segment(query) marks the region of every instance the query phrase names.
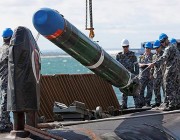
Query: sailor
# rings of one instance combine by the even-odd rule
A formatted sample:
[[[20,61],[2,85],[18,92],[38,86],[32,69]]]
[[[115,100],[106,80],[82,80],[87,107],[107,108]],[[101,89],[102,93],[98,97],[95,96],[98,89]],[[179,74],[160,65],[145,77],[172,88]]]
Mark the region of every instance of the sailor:
[[[151,42],[147,42],[146,44],[145,42],[145,53],[140,56],[139,59],[140,75],[139,73],[140,86],[141,84],[140,89],[140,98],[141,106],[142,106],[146,105],[145,106],[149,107],[151,106],[150,102],[151,103],[153,88],[153,78],[152,73],[149,72],[151,72],[150,69],[147,64],[150,63],[152,63],[153,53],[151,53],[152,46]],[[147,93],[145,98],[145,89],[147,86]]]
[[[176,94],[177,92],[176,98],[177,96],[176,101],[177,105],[176,108],[179,109],[180,109],[180,56],[179,59],[178,72],[179,72],[177,80],[177,84],[176,91],[177,89]],[[170,43],[178,48],[177,45],[178,45],[176,39],[172,38],[170,41]],[[180,51],[179,52],[180,54]]]
[[[149,64],[149,67],[160,66],[158,65],[163,65],[165,61],[166,61],[164,77],[163,80],[165,88],[165,99],[163,105],[161,105],[161,107],[163,111],[167,111],[176,109],[176,108],[180,102],[179,103],[180,94],[179,89],[178,91],[177,87],[180,87],[179,76],[180,70],[179,72],[180,62],[180,54],[177,48],[177,43],[169,43],[168,37],[166,34],[162,33],[159,38],[160,38],[160,42],[165,44],[166,47],[163,54],[156,62]]]
[[[12,36],[13,32],[10,28],[6,28],[3,32],[2,34],[3,40],[3,44],[1,48],[0,46],[0,132],[7,132],[11,131],[12,127],[12,124],[10,120],[10,114],[7,110],[7,93],[8,75],[8,58],[9,48],[10,40]]]
[[[129,41],[127,39],[124,39],[121,41],[121,45],[123,49],[123,51],[118,53],[116,57],[116,60],[120,62],[127,70],[136,75],[140,74],[139,73],[139,69],[137,61],[137,57],[136,57],[134,52],[129,50]],[[127,104],[128,96],[122,93],[122,107],[123,109],[127,109]],[[134,100],[135,107],[137,108],[139,105],[139,100],[138,102],[139,98],[137,96],[133,96]]]
[[[155,104],[152,105],[152,107],[159,107],[161,103],[161,94],[160,90],[162,86],[163,82],[163,76],[162,71],[164,68],[163,66],[165,65],[159,65],[161,66],[156,66],[151,69],[151,70],[153,74],[153,86],[155,97]],[[163,52],[162,47],[159,40],[156,40],[153,45],[153,47],[156,51],[156,52],[153,56],[153,62],[154,62],[160,58],[162,56]]]

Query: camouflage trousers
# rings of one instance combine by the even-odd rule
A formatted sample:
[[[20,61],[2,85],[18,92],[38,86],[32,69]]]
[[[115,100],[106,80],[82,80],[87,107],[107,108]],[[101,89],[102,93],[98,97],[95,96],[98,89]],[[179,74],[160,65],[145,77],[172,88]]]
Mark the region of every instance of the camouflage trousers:
[[[180,84],[178,74],[175,72],[171,72],[173,73],[165,73],[164,78],[165,95],[165,99],[164,102],[168,104],[170,106],[178,106],[176,105],[180,104],[180,90],[179,88]]]
[[[140,77],[140,102],[141,106],[145,105],[146,104],[150,104],[152,98],[153,86],[153,80],[148,77]],[[145,98],[145,89],[147,86],[147,93]]]
[[[12,125],[12,124],[10,120],[10,114],[9,116],[10,112],[8,111],[7,110],[7,93],[5,92],[6,91],[1,89],[0,92],[1,92],[0,95],[1,99],[0,100],[0,131],[6,129],[13,126]]]
[[[127,104],[128,96],[124,94],[122,94],[122,105],[123,107],[127,107]],[[139,102],[139,97],[137,96],[133,96],[135,107],[135,108],[139,107],[140,101]]]
[[[161,92],[160,91],[162,86],[162,89],[164,89],[163,86],[163,79],[161,78],[156,78],[154,79],[153,80],[153,86],[155,97],[155,103],[159,103],[160,105],[161,101]]]

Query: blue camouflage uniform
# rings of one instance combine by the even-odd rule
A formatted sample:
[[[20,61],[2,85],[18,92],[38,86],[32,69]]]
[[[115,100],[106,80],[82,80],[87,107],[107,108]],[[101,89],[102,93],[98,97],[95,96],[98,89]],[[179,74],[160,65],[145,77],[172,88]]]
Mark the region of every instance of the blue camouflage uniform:
[[[153,86],[155,97],[155,104],[159,106],[161,103],[161,94],[160,90],[162,86],[163,88],[163,74],[165,65],[156,66],[158,65],[154,66],[155,67],[151,69],[151,70],[153,74]],[[153,62],[157,61],[163,54],[165,52],[161,50],[161,52],[159,53],[155,53],[153,56]]]
[[[7,92],[8,76],[8,59],[9,45],[5,43],[4,43],[2,47],[0,47],[0,131],[6,130],[7,129],[11,129],[12,125],[11,121],[10,123],[10,118],[9,111],[7,111]]]
[[[139,69],[137,61],[137,57],[136,57],[134,52],[130,51],[126,52],[128,53],[120,52],[118,53],[116,57],[116,60],[120,62],[127,70],[136,75],[139,74]],[[127,102],[128,96],[122,93],[122,106],[123,108],[127,108]],[[139,105],[139,98],[137,96],[133,96],[135,105],[135,107],[138,107]]]
[[[165,88],[165,98],[164,102],[166,103],[166,108],[164,108],[164,110],[168,110],[175,109],[178,104],[179,106],[180,102],[180,93],[179,89],[180,85],[179,77],[180,71],[180,54],[176,46],[171,44],[165,49],[165,50],[163,54],[154,64],[156,66],[163,65],[164,62],[166,62],[165,69],[164,77],[163,80]]]
[[[147,68],[147,66],[143,66],[145,67],[140,67],[140,73],[139,78],[141,87],[140,90],[140,98],[141,106],[148,105],[146,106],[150,106],[151,98],[152,100],[153,85],[153,81],[152,74],[150,68]],[[139,63],[148,64],[148,63],[152,63],[153,53],[151,53],[148,55],[147,56],[145,52],[144,54],[139,57]],[[147,91],[146,98],[144,95],[146,86],[147,87]]]

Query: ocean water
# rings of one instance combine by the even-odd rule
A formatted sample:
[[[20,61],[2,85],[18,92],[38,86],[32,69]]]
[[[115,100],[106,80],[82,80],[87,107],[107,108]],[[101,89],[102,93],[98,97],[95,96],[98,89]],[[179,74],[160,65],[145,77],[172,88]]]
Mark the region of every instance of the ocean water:
[[[41,72],[43,75],[60,74],[77,74],[94,73],[88,69],[76,60],[68,55],[62,55],[58,56],[42,57],[41,60],[42,69]],[[120,104],[122,100],[121,99],[122,95],[118,88],[117,88],[113,86],[115,93]],[[133,97],[131,96],[129,96],[128,99],[128,107],[133,107],[134,105]],[[154,101],[154,97],[153,95],[152,104]]]

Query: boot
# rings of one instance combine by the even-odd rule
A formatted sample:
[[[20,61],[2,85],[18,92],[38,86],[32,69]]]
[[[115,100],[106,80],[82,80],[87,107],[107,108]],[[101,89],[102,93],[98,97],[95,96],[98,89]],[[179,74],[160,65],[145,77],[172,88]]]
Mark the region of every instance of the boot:
[[[150,103],[148,101],[148,104],[147,102],[145,106],[147,107],[151,107]]]
[[[155,103],[150,106],[153,108],[161,106],[160,105],[160,103]]]
[[[163,111],[171,111],[176,109],[176,107],[174,106],[167,106],[165,107],[164,107]]]
[[[10,132],[13,128],[13,124],[11,122],[10,124],[0,125],[0,133],[5,133]]]
[[[127,109],[127,106],[126,105],[122,105],[122,109]]]

